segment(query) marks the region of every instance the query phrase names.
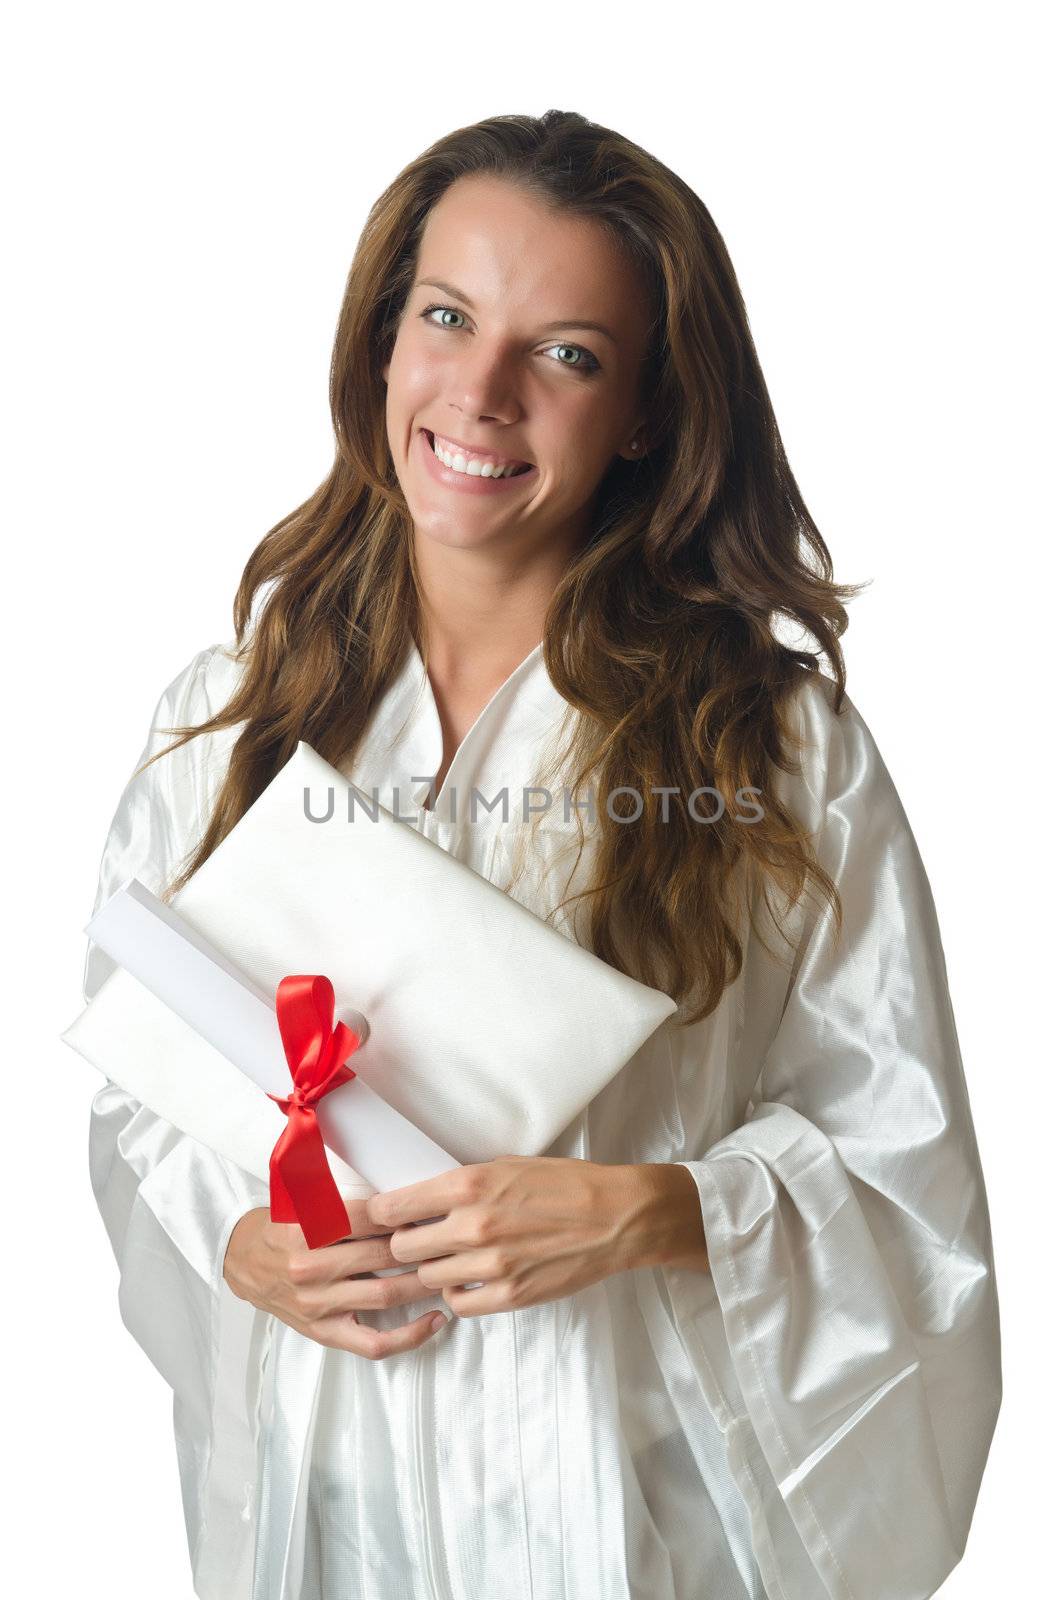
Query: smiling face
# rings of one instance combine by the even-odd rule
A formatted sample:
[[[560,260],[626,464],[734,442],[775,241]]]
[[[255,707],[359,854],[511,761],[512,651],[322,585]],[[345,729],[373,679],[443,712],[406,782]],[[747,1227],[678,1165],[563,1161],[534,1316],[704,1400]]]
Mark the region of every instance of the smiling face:
[[[386,427],[395,470],[419,539],[462,548],[502,546],[525,551],[559,540],[576,549],[585,534],[595,491],[615,455],[639,460],[647,447],[629,448],[645,416],[638,397],[638,375],[647,344],[651,311],[637,274],[602,225],[553,210],[508,182],[477,174],[454,181],[427,218],[410,292],[383,375],[387,385]],[[530,468],[508,476],[489,476],[495,465],[515,462]],[[439,461],[433,441],[449,455],[451,466]]]

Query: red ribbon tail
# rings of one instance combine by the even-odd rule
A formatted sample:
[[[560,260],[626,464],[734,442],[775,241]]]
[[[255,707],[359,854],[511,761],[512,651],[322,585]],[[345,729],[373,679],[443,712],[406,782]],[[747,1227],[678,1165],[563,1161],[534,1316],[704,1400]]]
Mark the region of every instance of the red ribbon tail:
[[[273,1221],[300,1224],[308,1247],[315,1250],[350,1235],[349,1215],[330,1169],[315,1112],[309,1108],[291,1107],[285,1127],[270,1156],[270,1214]]]
[[[270,1161],[270,1215],[272,1221],[284,1223],[298,1223],[298,1214],[293,1200],[284,1182],[274,1148]]]

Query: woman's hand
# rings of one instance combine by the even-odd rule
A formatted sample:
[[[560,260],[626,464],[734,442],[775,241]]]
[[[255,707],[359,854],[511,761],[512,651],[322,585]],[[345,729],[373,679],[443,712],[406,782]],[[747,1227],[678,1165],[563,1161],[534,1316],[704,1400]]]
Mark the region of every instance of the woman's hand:
[[[505,1156],[486,1163],[461,1167],[420,1183],[374,1195],[366,1202],[368,1223],[392,1229],[390,1248],[396,1261],[419,1263],[418,1276],[425,1289],[439,1292],[458,1317],[523,1307],[563,1297],[620,1270],[664,1262],[708,1270],[698,1192],[689,1171],[676,1164],[603,1164],[579,1159]]]
[[[381,1278],[357,1276],[401,1265],[391,1252],[388,1232],[375,1227],[367,1218],[365,1199],[346,1199],[352,1240],[310,1250],[298,1225],[271,1222],[269,1207],[255,1208],[241,1217],[231,1233],[222,1272],[232,1292],[325,1346],[346,1350],[374,1360],[420,1346],[448,1319],[436,1309],[394,1329],[382,1330],[358,1324],[356,1313],[423,1300],[430,1294],[413,1270]]]

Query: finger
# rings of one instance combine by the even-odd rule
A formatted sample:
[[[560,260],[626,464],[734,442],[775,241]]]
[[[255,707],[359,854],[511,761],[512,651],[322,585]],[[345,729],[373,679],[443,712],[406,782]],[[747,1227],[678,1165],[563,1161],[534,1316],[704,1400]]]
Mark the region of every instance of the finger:
[[[487,1250],[461,1252],[434,1260],[420,1263],[416,1269],[418,1277],[429,1292],[438,1293],[444,1288],[458,1288],[472,1284],[496,1282],[504,1276],[494,1256]]]
[[[357,1273],[401,1266],[390,1248],[390,1235],[360,1240],[353,1240],[311,1250],[304,1244],[282,1252],[287,1277],[295,1285],[321,1285],[339,1281]]]
[[[434,1296],[434,1291],[423,1286],[414,1269],[385,1277],[357,1276],[326,1285],[297,1285],[285,1302],[290,1312],[304,1324],[341,1314],[383,1310],[391,1306],[426,1300]]]
[[[307,1243],[302,1229],[298,1223],[280,1223],[268,1221],[264,1230],[264,1236],[269,1246],[291,1260],[303,1255],[312,1266],[308,1273],[309,1281],[324,1281],[337,1273],[341,1275],[335,1264],[334,1253],[367,1238],[388,1240],[391,1232],[368,1223],[364,1213],[365,1203],[362,1199],[360,1212],[353,1211],[351,1218],[351,1235],[326,1246],[311,1249]],[[347,1204],[347,1215],[351,1216],[352,1204]]]
[[[355,1238],[373,1235],[385,1231],[368,1219],[367,1207],[370,1195],[356,1197],[342,1196],[350,1224],[349,1234]]]
[[[402,1265],[393,1253],[389,1234],[376,1238],[368,1238],[335,1245],[311,1253],[314,1268],[312,1281],[320,1283],[339,1282],[353,1275]]]
[[[459,1167],[420,1182],[373,1195],[367,1202],[367,1214],[373,1226],[393,1227],[444,1216],[452,1209],[470,1199],[470,1188],[474,1180],[468,1176],[472,1169]]]
[[[441,1292],[446,1303],[457,1318],[480,1316],[518,1309],[529,1302],[515,1299],[513,1279],[498,1279],[491,1283],[485,1283],[466,1288],[446,1286]]]
[[[465,1242],[458,1238],[454,1218],[450,1216],[439,1220],[397,1228],[388,1237],[388,1243],[395,1260],[403,1262],[420,1262],[436,1257],[450,1255]]]
[[[422,1283],[415,1269],[386,1277],[368,1277],[351,1279],[330,1288],[326,1299],[319,1305],[318,1315],[336,1314],[341,1312],[376,1311],[399,1305],[436,1298],[437,1292]]]
[[[339,1316],[311,1325],[310,1335],[322,1343],[376,1360],[418,1347],[446,1324],[444,1320],[435,1327],[435,1318],[444,1315],[437,1311],[429,1311],[414,1320],[395,1329],[381,1330],[360,1324],[352,1316]]]

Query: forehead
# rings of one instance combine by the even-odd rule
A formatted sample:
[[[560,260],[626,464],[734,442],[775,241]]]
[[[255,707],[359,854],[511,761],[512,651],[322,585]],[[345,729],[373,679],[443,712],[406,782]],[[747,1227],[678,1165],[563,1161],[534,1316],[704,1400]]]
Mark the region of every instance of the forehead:
[[[647,304],[642,282],[622,248],[601,223],[555,209],[508,181],[476,174],[456,180],[434,205],[426,220],[417,262],[416,277],[437,276],[459,287],[478,308],[520,311],[542,320],[595,319],[620,328],[628,323],[635,310],[644,314]]]

